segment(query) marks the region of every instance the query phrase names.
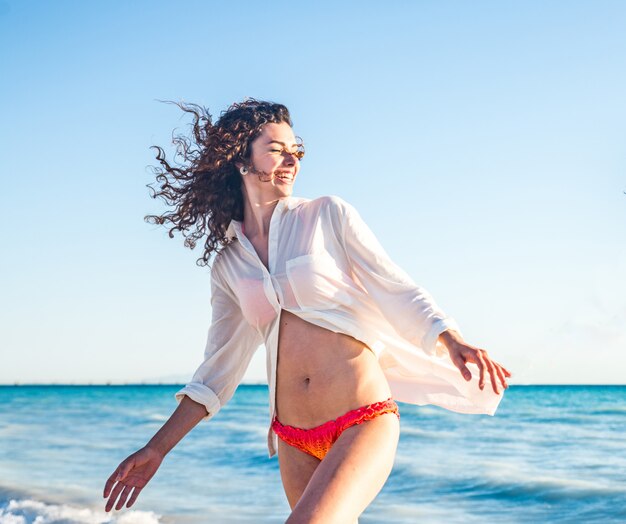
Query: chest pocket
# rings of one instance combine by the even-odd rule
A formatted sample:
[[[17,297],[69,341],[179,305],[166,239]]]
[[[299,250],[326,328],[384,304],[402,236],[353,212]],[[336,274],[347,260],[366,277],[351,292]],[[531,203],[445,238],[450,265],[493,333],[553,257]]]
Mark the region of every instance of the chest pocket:
[[[351,302],[350,285],[349,279],[337,265],[332,257],[327,252],[322,252],[300,256],[286,261],[286,272],[293,294],[301,309],[306,310],[322,310],[335,309]]]

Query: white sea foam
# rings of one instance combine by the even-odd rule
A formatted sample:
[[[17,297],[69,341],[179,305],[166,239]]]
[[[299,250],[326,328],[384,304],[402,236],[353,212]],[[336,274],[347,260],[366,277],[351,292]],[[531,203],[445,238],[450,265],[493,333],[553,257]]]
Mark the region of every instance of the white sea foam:
[[[500,488],[504,490],[515,489],[518,493],[522,493],[555,499],[562,498],[570,499],[597,496],[626,496],[625,486],[598,479],[589,480],[576,478],[555,474],[547,474],[534,471],[525,471],[520,467],[514,468],[509,464],[494,464],[483,468],[482,474],[486,484],[494,488]]]
[[[32,499],[11,499],[5,507],[0,507],[0,524],[136,524],[159,524],[161,516],[152,512],[140,511],[131,511],[117,516],[83,507],[79,507],[65,504],[48,504]]]
[[[143,415],[144,416],[144,420],[150,423],[155,423],[153,422],[159,423],[168,421],[169,415],[158,413],[148,413]]]
[[[28,434],[31,429],[25,424],[8,423],[3,425],[0,428],[0,438],[5,438],[9,437],[14,438],[23,436]]]

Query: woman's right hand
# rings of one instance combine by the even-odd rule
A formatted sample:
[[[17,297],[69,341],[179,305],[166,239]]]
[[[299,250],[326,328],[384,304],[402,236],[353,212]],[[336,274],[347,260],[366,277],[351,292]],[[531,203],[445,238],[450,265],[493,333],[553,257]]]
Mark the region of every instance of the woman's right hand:
[[[126,506],[128,508],[132,506],[141,491],[154,475],[160,466],[164,456],[155,449],[149,446],[145,446],[122,461],[106,482],[103,494],[104,498],[110,497],[106,504],[105,511],[109,513],[119,496],[120,497],[114,509],[121,510],[130,494],[130,498]]]

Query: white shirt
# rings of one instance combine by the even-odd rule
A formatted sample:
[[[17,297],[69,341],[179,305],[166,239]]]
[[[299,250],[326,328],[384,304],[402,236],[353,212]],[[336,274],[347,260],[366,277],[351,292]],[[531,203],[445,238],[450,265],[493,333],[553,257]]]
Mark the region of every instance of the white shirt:
[[[427,291],[416,285],[410,277],[391,260],[355,208],[338,196],[326,196],[314,199],[290,196],[279,200],[272,214],[269,227],[268,270],[241,229],[242,222],[232,220],[227,231],[228,236],[238,239],[216,255],[211,270],[211,294],[212,316],[204,358],[189,384],[175,394],[179,403],[185,395],[205,406],[210,419],[231,399],[259,345],[265,344],[269,402],[268,457],[276,454],[277,438],[270,426],[275,412],[276,377],[280,312],[282,308],[313,324],[351,336],[367,345],[377,357],[395,400],[421,405],[433,404],[455,412],[494,415],[501,398],[487,384],[483,390],[478,389],[478,366],[467,364],[473,376],[471,381],[466,381],[448,356],[446,348],[437,340],[440,333],[450,328],[462,334],[456,322],[441,311]]]

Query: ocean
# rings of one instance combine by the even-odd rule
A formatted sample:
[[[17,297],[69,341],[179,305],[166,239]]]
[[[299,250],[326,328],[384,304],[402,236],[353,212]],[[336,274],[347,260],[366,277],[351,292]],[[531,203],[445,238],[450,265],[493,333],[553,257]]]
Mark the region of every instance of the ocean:
[[[103,485],[120,461],[146,443],[175,409],[174,393],[180,385],[138,386],[0,386],[0,524],[99,523],[142,524],[170,523],[193,524],[284,523],[290,510],[281,485],[277,457],[267,457],[266,432],[268,421],[267,386],[240,386],[233,398],[212,421],[199,423],[171,452],[131,509],[104,513]],[[360,524],[428,523],[525,523],[626,522],[626,386],[512,386],[507,390],[495,416],[458,414],[432,406],[417,406],[400,403],[401,435],[394,468],[384,488],[359,520]]]

